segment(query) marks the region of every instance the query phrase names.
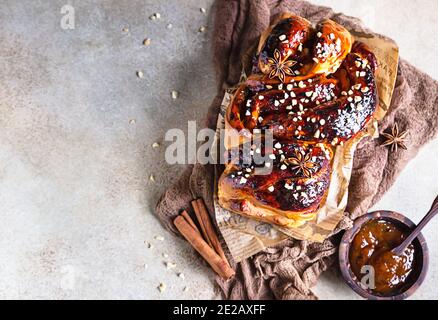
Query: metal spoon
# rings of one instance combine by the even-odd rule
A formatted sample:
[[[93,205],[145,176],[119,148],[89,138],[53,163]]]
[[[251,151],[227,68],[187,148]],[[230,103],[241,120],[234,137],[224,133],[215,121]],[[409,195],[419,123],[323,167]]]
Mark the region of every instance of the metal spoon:
[[[438,212],[438,196],[437,196],[434,201],[429,211],[428,212],[420,222],[411,232],[407,238],[399,245],[390,251],[396,255],[400,255],[404,252],[407,247],[418,235],[424,227]]]

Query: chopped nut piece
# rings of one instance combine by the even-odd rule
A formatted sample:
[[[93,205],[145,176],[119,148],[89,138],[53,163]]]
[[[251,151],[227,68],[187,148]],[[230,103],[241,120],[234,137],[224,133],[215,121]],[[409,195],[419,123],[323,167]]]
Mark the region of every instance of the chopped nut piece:
[[[154,238],[155,240],[164,241],[164,237],[162,236],[155,236]]]
[[[150,20],[154,20],[159,19],[161,18],[161,14],[159,13],[156,13],[152,14],[149,18]]]
[[[176,267],[176,264],[171,262],[166,262],[165,265],[166,263],[166,267],[167,269],[171,269]]]
[[[167,30],[168,29],[170,29],[174,26],[170,23],[166,25]]]
[[[161,145],[159,143],[155,142],[152,144],[152,148],[157,148]]]
[[[284,186],[287,190],[292,190],[293,188],[293,186],[288,184],[289,183],[285,183]]]
[[[187,287],[184,287],[183,291],[186,292],[190,289],[186,286]]]
[[[144,38],[143,45],[147,46],[151,44],[151,39],[150,38],[146,38],[145,40]]]
[[[123,29],[122,27],[122,32],[126,33],[129,32],[129,28],[125,27]]]
[[[201,33],[205,32],[206,31],[206,27],[205,26],[201,26],[198,31]]]
[[[149,179],[151,182],[155,182],[155,178],[153,174],[151,174],[149,178]]]
[[[158,287],[157,287],[161,294],[162,293],[165,291],[166,287],[167,286],[163,283],[160,283]]]
[[[162,255],[164,258],[168,258],[168,254],[164,253]]]
[[[178,272],[178,277],[182,279],[185,279],[185,275],[181,272],[179,274]]]
[[[139,78],[143,78],[144,76],[144,75],[143,71],[139,70],[138,72],[137,70],[137,75]]]
[[[171,95],[172,99],[177,99],[179,96],[179,92],[174,90],[172,92],[171,90]]]

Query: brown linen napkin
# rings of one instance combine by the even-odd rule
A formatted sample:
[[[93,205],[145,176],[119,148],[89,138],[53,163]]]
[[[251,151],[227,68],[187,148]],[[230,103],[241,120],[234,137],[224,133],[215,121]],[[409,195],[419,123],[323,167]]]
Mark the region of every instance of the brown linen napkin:
[[[408,138],[408,151],[402,150],[395,153],[389,152],[389,148],[380,146],[381,141],[367,138],[360,143],[355,154],[353,172],[349,189],[349,196],[346,214],[331,238],[321,243],[314,243],[289,239],[274,247],[269,248],[238,264],[232,264],[236,269],[236,276],[227,282],[217,277],[217,282],[225,299],[317,299],[310,289],[314,286],[320,274],[332,266],[335,260],[340,231],[349,227],[353,218],[363,214],[380,199],[393,183],[403,168],[417,153],[420,147],[428,142],[436,135],[438,126],[438,82],[401,59],[396,84],[390,109],[386,116],[380,123],[380,131],[387,131],[396,121],[401,130],[409,130]],[[215,65],[219,76],[219,92],[210,107],[207,118],[207,126],[214,128],[221,100],[225,89],[236,84],[240,77],[242,56],[257,42],[261,32],[265,30],[276,15],[282,12],[289,11],[304,17],[315,23],[325,18],[329,18],[352,30],[359,32],[373,33],[362,25],[360,20],[337,13],[328,8],[312,5],[304,1],[283,0],[218,0],[215,4],[215,27],[213,39]],[[213,200],[214,166],[190,165],[184,172],[178,181],[165,192],[156,207],[156,215],[169,230],[175,232],[172,220],[182,208],[188,208],[190,200],[196,197],[203,197],[211,213],[213,213]]]

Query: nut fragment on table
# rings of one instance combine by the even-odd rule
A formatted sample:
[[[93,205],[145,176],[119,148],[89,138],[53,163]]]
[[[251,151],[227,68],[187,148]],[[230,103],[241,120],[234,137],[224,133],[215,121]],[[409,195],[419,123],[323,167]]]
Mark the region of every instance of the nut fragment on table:
[[[160,283],[158,287],[158,291],[159,289],[160,293],[163,293],[165,291],[166,287],[167,286],[163,283]]]
[[[161,14],[159,13],[156,13],[152,14],[149,18],[150,20],[154,20],[159,19],[161,18]]]
[[[179,92],[175,90],[173,90],[172,89],[171,94],[172,99],[177,99],[179,96]]]

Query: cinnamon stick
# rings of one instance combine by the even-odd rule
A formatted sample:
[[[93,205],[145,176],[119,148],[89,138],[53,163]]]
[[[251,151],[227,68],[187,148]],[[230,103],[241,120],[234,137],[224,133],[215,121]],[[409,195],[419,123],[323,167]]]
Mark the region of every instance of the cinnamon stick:
[[[196,199],[191,201],[192,206],[194,210],[194,212],[199,224],[203,235],[206,242],[213,248],[213,245],[207,232],[206,226],[205,223],[205,219],[206,218],[202,217],[201,211],[199,207],[199,205]]]
[[[188,214],[186,210],[184,210],[181,214],[190,225],[196,232],[200,234],[199,230],[194,222],[191,218],[189,214]]]
[[[195,249],[209,264],[218,275],[225,279],[229,279],[235,274],[234,270],[230,267],[226,261],[224,260],[204,241],[199,232],[196,231],[184,217],[180,215],[174,219],[174,224],[179,231],[183,236]]]
[[[216,233],[210,216],[204,202],[202,198],[195,200],[197,203],[197,207],[199,211],[199,215],[201,218],[203,222],[209,242],[213,248],[219,255],[221,258],[229,264],[221,245]]]

